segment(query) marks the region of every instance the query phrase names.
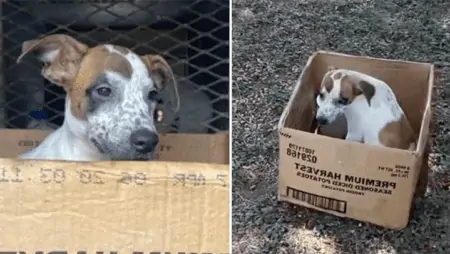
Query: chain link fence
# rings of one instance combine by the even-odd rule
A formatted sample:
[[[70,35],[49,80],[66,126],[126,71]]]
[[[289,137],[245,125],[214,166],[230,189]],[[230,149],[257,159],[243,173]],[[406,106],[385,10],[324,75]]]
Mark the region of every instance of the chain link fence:
[[[60,33],[67,34],[90,46],[109,43],[127,47],[140,55],[157,53],[163,55],[171,66],[176,76],[179,87],[181,105],[179,113],[173,113],[168,106],[163,106],[164,120],[157,128],[162,132],[199,133],[212,133],[228,130],[229,120],[229,1],[213,0],[204,1],[188,0],[146,0],[125,2],[121,1],[28,1],[1,1],[1,16],[0,33],[2,37],[0,48],[2,54],[0,80],[0,128],[41,129],[54,129],[62,125],[64,117],[64,90],[41,77],[41,64],[36,60],[28,58],[24,63],[16,64],[17,57],[21,54],[22,42],[51,34]]]

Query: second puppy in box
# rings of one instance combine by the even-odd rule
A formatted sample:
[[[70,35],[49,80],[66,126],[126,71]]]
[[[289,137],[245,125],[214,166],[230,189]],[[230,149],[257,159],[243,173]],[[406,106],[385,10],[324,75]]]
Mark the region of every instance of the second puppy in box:
[[[402,109],[398,103],[392,90],[385,82],[365,74],[355,71],[344,69],[337,69],[332,66],[324,76],[321,85],[320,92],[316,99],[318,107],[316,115],[318,125],[326,125],[333,122],[339,115],[344,114],[347,121],[347,125],[348,131],[345,139],[349,141],[354,141],[374,145],[403,149],[414,149],[415,145],[415,135]]]

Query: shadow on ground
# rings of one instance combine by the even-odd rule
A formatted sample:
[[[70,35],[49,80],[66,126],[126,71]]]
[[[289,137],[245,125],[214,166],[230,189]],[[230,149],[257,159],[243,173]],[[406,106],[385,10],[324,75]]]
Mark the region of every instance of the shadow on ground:
[[[342,1],[301,1],[233,0],[233,253],[447,253],[450,248],[450,190],[444,185],[450,181],[450,107],[450,2],[444,0]],[[434,63],[439,73],[440,82],[443,86],[437,97],[435,139],[430,157],[431,169],[428,195],[418,202],[409,226],[403,231],[389,230],[353,220],[339,218],[304,208],[293,208],[288,205],[278,203],[276,198],[278,153],[276,125],[295,83],[308,57],[315,51],[323,49],[345,53]]]

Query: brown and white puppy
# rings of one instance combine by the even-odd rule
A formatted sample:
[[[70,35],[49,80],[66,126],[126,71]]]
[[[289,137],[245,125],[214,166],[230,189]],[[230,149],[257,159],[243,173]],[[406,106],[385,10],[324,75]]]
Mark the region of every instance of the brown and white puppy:
[[[148,55],[140,56],[126,48],[113,45],[99,45],[91,48],[67,35],[56,34],[35,40],[23,42],[22,53],[16,61],[20,62],[26,55],[33,55],[43,63],[42,75],[50,81],[63,87],[66,92],[65,117],[63,125],[49,136],[37,147],[21,155],[22,159],[44,159],[85,161],[102,160],[145,160],[152,159],[159,140],[155,124],[155,114],[159,92],[167,87],[174,99],[175,111],[179,106],[179,99],[176,83],[171,68],[165,60],[160,55]]]
[[[415,135],[410,125],[391,88],[384,82],[371,76],[355,71],[344,69],[337,69],[332,66],[324,76],[321,85],[320,93],[316,99],[318,107],[316,115],[317,123],[323,126],[333,123],[336,119],[344,115],[347,121],[347,130],[346,140],[360,142],[369,144],[402,149],[414,149],[416,140]]]

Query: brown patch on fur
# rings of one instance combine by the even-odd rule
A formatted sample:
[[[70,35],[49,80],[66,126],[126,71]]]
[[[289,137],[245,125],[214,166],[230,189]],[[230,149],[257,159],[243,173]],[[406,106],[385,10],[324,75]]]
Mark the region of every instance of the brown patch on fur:
[[[25,41],[22,46],[22,53],[17,60],[19,63],[25,56],[33,54],[43,63],[42,75],[53,83],[57,84],[63,87],[69,95],[71,99],[71,110],[74,116],[80,119],[84,118],[86,94],[87,88],[95,81],[97,77],[107,69],[122,74],[125,78],[130,78],[132,71],[131,66],[125,58],[121,54],[111,53],[103,46],[98,46],[91,49],[86,45],[67,35],[61,34],[55,34],[34,40]],[[125,54],[129,52],[125,47],[113,46],[116,50]]]
[[[342,73],[338,72],[334,73],[335,74],[331,77],[335,80],[339,80],[342,76]]]
[[[363,92],[362,93],[366,98],[367,100],[369,105],[371,104],[371,100],[373,97],[375,93],[375,87],[371,84],[363,80],[361,80],[358,85],[359,90]]]
[[[325,87],[326,91],[329,93],[333,88],[334,84],[332,79],[331,76],[332,73],[329,72],[328,74],[327,72],[323,78],[322,82],[321,87]]]
[[[122,75],[126,78],[131,78],[132,70],[131,65],[125,57],[119,54],[109,52],[108,49],[103,46],[96,46],[98,47],[91,48],[86,55],[83,60],[80,67],[79,72],[72,86],[72,90],[70,94],[72,104],[71,107],[72,112],[77,118],[83,119],[86,106],[86,91],[94,82],[97,78],[107,70],[113,71]]]
[[[55,34],[36,40],[25,41],[22,46],[22,54],[18,57],[17,62],[20,62],[26,55],[35,55],[39,58],[49,52],[57,52],[52,60],[45,59],[45,61],[41,60],[44,64],[42,71],[42,75],[53,83],[57,84],[65,88],[66,92],[70,87],[74,78],[77,75],[79,66],[81,61],[88,50],[88,47],[84,44],[79,42],[70,36],[59,34]]]
[[[405,115],[402,115],[400,120],[389,123],[380,131],[379,135],[379,139],[382,144],[387,147],[402,149],[414,149],[416,145],[410,145],[416,142],[415,134],[410,124]]]
[[[174,111],[179,111],[179,97],[177,85],[171,67],[163,57],[159,55],[155,55],[149,54],[151,55],[145,55],[141,57],[142,61],[144,62],[156,86],[160,90],[164,90],[162,89],[168,88],[171,99],[175,106]]]
[[[98,77],[101,74],[108,70],[119,73],[126,78],[130,78],[132,73],[132,69],[130,64],[122,54],[126,54],[131,51],[124,47],[112,45],[112,47],[120,53],[110,52],[106,47],[101,45],[93,48],[90,48],[86,45],[67,35],[61,34],[54,34],[40,39],[25,41],[22,46],[22,53],[17,60],[19,63],[26,55],[34,55],[43,62],[42,75],[53,83],[57,84],[63,87],[69,95],[71,99],[71,110],[74,116],[80,119],[84,119],[84,114],[86,105],[86,91]],[[161,67],[165,63],[164,59],[154,58],[155,70],[160,77],[161,82],[167,82],[167,75],[172,74],[171,70],[166,71],[165,66]]]
[[[365,96],[367,100],[369,105],[370,105],[372,97],[373,97],[375,93],[375,89],[373,85],[363,80],[358,80],[357,78],[349,76],[350,75],[346,75],[342,77],[341,82],[341,95],[343,98],[347,98],[350,102],[353,101],[356,96],[363,95]]]
[[[99,58],[98,60],[102,59],[104,60],[103,64],[100,63],[103,70],[107,70],[115,72],[120,74],[126,78],[130,79],[133,71],[131,65],[125,57],[124,55],[130,51],[125,48],[117,46],[113,47],[122,54],[113,53],[109,52],[104,46],[99,46],[92,49],[93,52],[97,47],[99,52],[97,55]],[[90,57],[89,53],[86,57]]]
[[[348,99],[349,102],[353,101],[355,97],[361,94],[356,87],[356,84],[350,80],[348,76],[344,76],[341,80],[341,97]]]
[[[128,54],[130,51],[129,49],[121,46],[113,45],[112,46],[113,48],[118,51],[124,55]]]

